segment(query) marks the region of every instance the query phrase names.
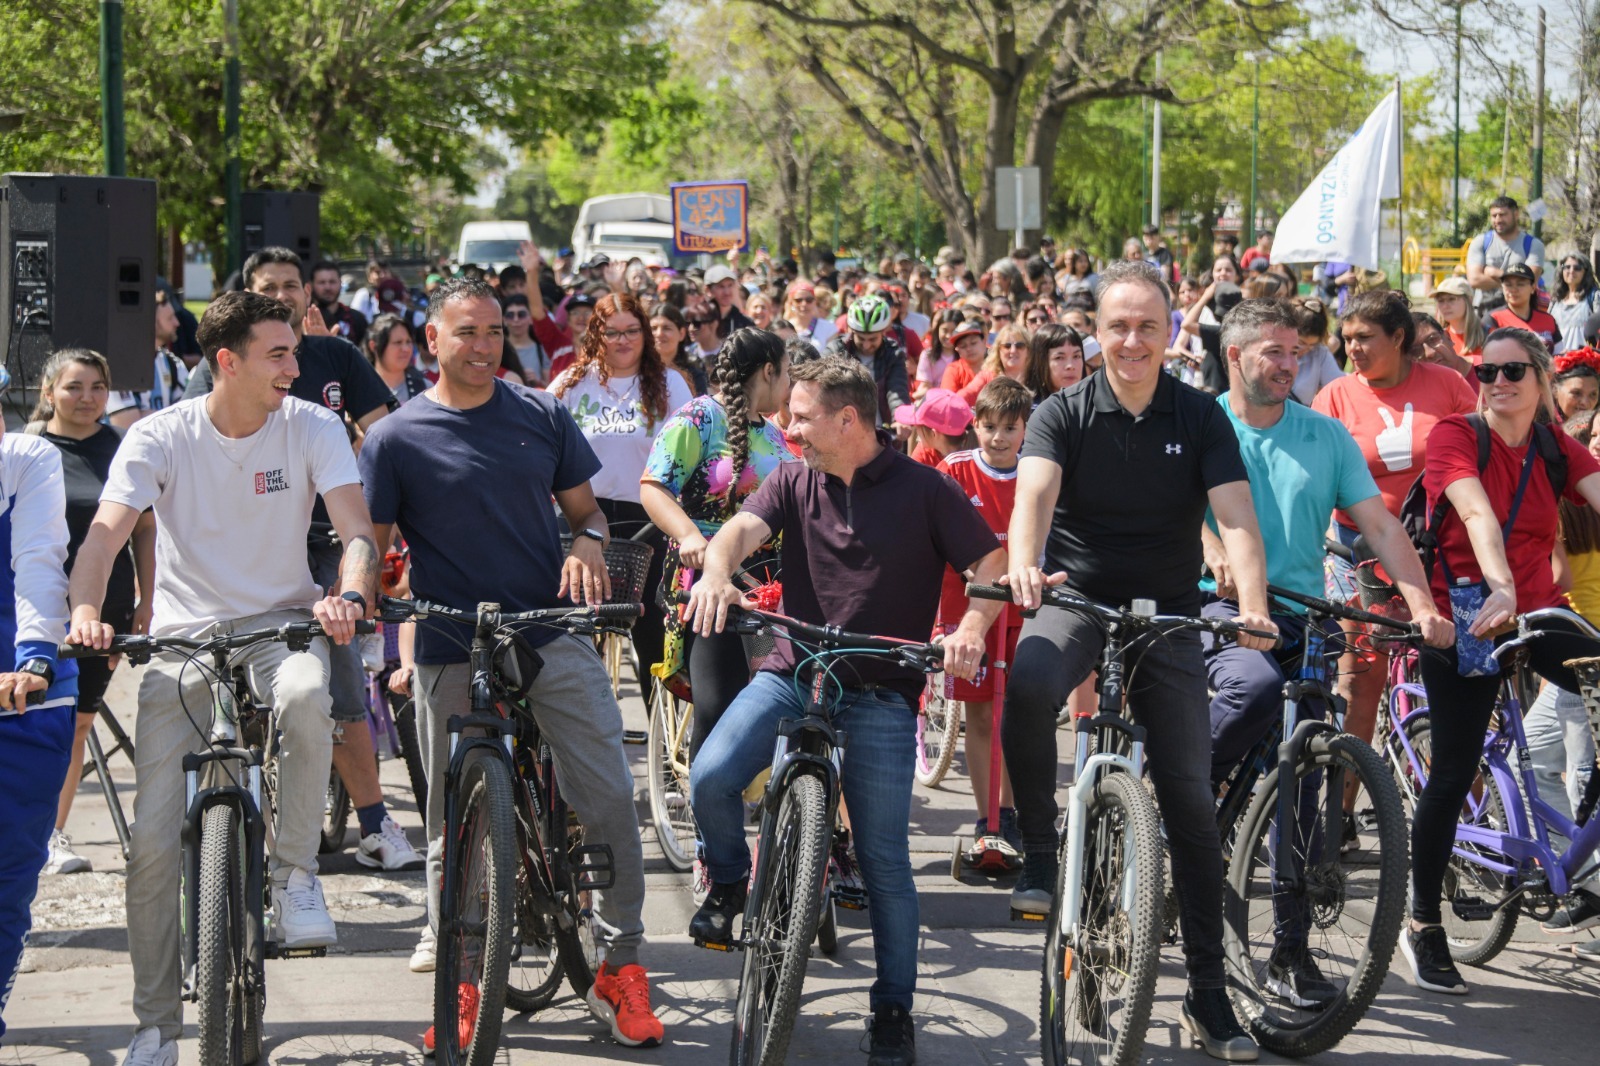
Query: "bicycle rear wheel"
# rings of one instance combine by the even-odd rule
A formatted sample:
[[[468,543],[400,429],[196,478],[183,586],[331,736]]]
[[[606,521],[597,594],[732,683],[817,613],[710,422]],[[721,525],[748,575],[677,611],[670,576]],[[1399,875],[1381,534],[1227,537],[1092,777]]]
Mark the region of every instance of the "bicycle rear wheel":
[[[417,809],[425,818],[427,809],[427,784],[425,764],[421,755],[415,701],[406,698],[403,702],[396,700],[392,710],[395,728],[400,740],[401,748]]]
[[[444,885],[441,891],[434,1001],[434,1023],[438,1061],[449,1066],[490,1066],[496,1055],[505,1003],[516,907],[517,845],[513,788],[509,772],[495,754],[480,749],[468,752],[458,785],[455,815],[445,827]]]
[[[330,772],[325,803],[324,817],[320,831],[319,852],[323,855],[343,851],[348,821],[352,810],[350,797],[338,770],[334,767]]]
[[[244,948],[247,908],[244,896],[245,840],[235,807],[220,802],[206,809],[202,823],[199,881],[197,887],[198,919],[196,932],[198,947],[196,980],[200,1059],[202,1063],[247,1066],[259,1060],[265,996],[263,975],[252,973]]]
[[[1258,1041],[1274,1052],[1299,1058],[1334,1047],[1366,1013],[1387,972],[1404,916],[1408,864],[1406,819],[1391,771],[1368,745],[1350,734],[1320,734],[1309,738],[1288,785],[1298,798],[1298,813],[1288,856],[1297,885],[1275,868],[1279,835],[1278,802],[1282,783],[1275,767],[1264,780],[1242,822],[1229,873],[1224,940],[1235,1003]],[[1343,798],[1349,781],[1355,781],[1362,828],[1357,846],[1346,855],[1339,850],[1344,821]],[[1300,978],[1307,957],[1334,990],[1309,991]]]
[[[648,791],[652,820],[658,845],[669,866],[680,873],[691,869],[695,856],[697,828],[689,798],[689,752],[692,735],[693,706],[672,694],[665,685],[656,685],[649,725],[648,754]]]
[[[744,918],[745,957],[737,1001],[730,1059],[731,1066],[775,1066],[782,1064],[795,1021],[810,948],[817,932],[830,836],[824,782],[818,777],[800,773],[789,780],[777,812],[763,826],[756,877]]]
[[[917,755],[915,773],[917,782],[927,787],[937,787],[951,766],[955,749],[959,741],[962,707],[960,703],[946,698],[944,694],[944,674],[932,674],[925,689],[924,704],[917,722]]]
[[[1046,1066],[1130,1066],[1139,1060],[1155,992],[1160,934],[1164,850],[1155,806],[1146,787],[1126,773],[1112,771],[1101,778],[1087,807],[1082,889],[1076,946],[1063,926],[1064,877],[1055,887],[1046,940],[1041,987],[1041,1046]],[[1064,875],[1070,857],[1063,852],[1061,866]]]

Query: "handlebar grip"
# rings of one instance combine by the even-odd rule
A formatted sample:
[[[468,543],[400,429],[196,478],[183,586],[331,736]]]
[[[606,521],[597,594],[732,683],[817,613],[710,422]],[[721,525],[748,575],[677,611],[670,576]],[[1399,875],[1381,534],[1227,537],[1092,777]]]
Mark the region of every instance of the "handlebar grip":
[[[64,643],[58,645],[56,654],[57,660],[85,658],[110,655],[115,654],[114,649],[96,649],[85,645]]]
[[[614,604],[603,604],[593,607],[596,620],[633,620],[638,618],[642,615],[643,609],[642,605],[634,603],[618,603]]]
[[[1350,563],[1355,563],[1353,550],[1334,539],[1325,537],[1324,546],[1327,553],[1332,554]]]
[[[979,599],[999,601],[1009,603],[1013,601],[1012,592],[1009,587],[968,583],[965,588],[966,594],[970,599]]]

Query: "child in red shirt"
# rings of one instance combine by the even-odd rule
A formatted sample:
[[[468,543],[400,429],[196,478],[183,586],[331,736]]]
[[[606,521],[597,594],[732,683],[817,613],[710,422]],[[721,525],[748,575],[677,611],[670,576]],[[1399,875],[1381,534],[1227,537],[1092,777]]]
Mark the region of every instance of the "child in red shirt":
[[[1010,378],[999,377],[984,386],[973,409],[978,448],[949,454],[937,467],[955,481],[1001,541],[1005,541],[1014,504],[1018,456],[1033,398],[1025,387]],[[965,754],[978,814],[974,842],[995,832],[1020,856],[1022,843],[1012,802],[1009,777],[1002,771],[997,824],[992,823],[988,807],[994,695],[992,675],[986,667],[972,683],[946,676],[946,697],[965,703]],[[963,576],[946,569],[938,618],[943,632],[953,631],[968,608]],[[987,652],[989,663],[1012,661],[1022,620],[1015,606],[1005,609],[1006,643],[1002,650],[998,638],[999,624],[989,630]]]
[[[923,465],[938,467],[947,456],[969,445],[968,437],[974,411],[965,400],[953,392],[943,389],[929,389],[918,404],[901,405],[894,410],[893,421],[899,425],[912,428],[912,445],[910,457]]]

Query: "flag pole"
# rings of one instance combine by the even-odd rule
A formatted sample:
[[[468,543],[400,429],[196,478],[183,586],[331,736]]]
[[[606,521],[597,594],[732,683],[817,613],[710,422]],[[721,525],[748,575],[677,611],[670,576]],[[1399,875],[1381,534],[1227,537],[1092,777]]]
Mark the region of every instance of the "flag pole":
[[[1404,115],[1400,76],[1396,74],[1394,88],[1396,96],[1396,126],[1398,142],[1397,150],[1398,154],[1399,193],[1397,206],[1398,256],[1402,294],[1409,297],[1404,258],[1405,252],[1404,210],[1405,202],[1404,153]]]

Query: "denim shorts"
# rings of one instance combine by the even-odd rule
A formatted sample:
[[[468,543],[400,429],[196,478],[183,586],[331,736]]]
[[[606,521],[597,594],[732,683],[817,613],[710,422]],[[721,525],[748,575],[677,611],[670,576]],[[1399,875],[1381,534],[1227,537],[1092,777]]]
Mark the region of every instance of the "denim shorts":
[[[1334,603],[1346,604],[1352,602],[1358,595],[1354,565],[1347,560],[1330,552],[1324,556],[1325,588],[1325,597]],[[1352,548],[1359,536],[1359,532],[1346,527],[1335,520],[1330,525],[1328,536],[1347,548]]]

